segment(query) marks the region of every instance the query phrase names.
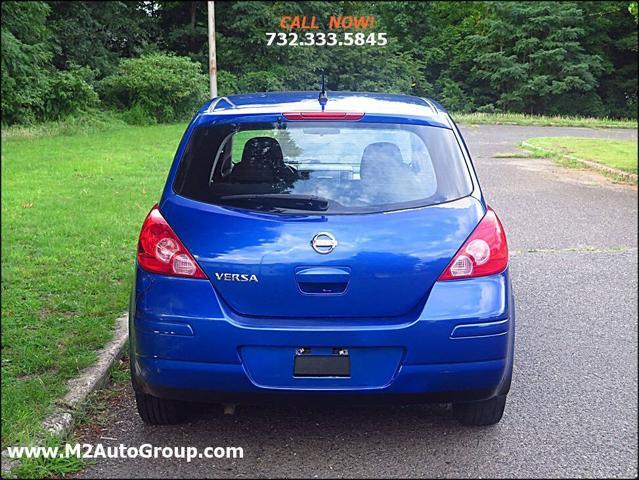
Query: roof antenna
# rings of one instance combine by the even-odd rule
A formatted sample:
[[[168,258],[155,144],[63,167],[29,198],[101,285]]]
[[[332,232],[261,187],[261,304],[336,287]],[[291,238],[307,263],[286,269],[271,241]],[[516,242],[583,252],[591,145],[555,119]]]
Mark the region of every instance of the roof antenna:
[[[318,100],[321,106],[322,110],[323,112],[327,103],[328,99],[325,88],[325,70],[321,68],[321,90],[319,94]]]

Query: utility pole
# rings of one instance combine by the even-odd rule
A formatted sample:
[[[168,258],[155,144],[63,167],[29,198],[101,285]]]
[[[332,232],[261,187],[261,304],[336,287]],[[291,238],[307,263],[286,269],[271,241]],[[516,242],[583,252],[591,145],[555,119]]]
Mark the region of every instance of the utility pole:
[[[209,47],[209,65],[210,87],[210,97],[213,98],[217,96],[216,54],[215,37],[215,24],[214,5],[214,1],[207,1],[208,9],[208,25]]]

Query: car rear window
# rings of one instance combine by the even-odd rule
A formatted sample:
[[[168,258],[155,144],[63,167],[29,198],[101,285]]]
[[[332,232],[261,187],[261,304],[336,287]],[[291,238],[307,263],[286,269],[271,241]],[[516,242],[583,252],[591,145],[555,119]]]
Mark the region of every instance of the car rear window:
[[[335,213],[370,213],[437,204],[467,196],[472,189],[469,174],[454,133],[446,128],[401,124],[379,124],[332,122],[306,122],[300,123],[205,126],[195,131],[185,151],[174,185],[175,192],[186,197],[205,202],[254,210],[288,213],[300,212]]]

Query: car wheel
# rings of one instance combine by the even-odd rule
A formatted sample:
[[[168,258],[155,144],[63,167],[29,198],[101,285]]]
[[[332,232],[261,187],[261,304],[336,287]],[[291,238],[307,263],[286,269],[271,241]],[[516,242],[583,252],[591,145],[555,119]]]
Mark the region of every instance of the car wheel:
[[[453,404],[453,413],[456,419],[463,425],[482,426],[494,425],[501,420],[505,407],[506,399],[507,395],[499,395],[488,400],[482,401]]]
[[[183,419],[182,411],[179,406],[179,402],[172,400],[164,399],[141,393],[136,393],[135,396],[138,412],[144,423],[151,425],[167,425],[179,423]]]

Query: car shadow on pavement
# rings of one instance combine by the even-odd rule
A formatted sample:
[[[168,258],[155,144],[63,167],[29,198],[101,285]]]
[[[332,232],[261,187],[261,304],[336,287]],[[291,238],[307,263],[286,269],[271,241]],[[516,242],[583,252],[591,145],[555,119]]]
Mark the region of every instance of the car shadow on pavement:
[[[201,447],[212,445],[229,445],[237,442],[251,450],[260,445],[268,444],[271,451],[277,444],[284,448],[301,448],[306,451],[325,450],[335,442],[353,445],[358,444],[364,445],[387,438],[404,438],[408,441],[417,434],[437,435],[461,429],[453,417],[451,406],[439,404],[379,405],[349,403],[345,404],[309,405],[288,403],[280,405],[270,403],[262,405],[237,405],[234,415],[224,415],[222,406],[207,404],[189,404],[190,410],[182,424],[171,426],[145,426],[138,417],[134,405],[125,415],[135,417],[140,437],[152,443],[162,443],[171,438],[176,442]]]

